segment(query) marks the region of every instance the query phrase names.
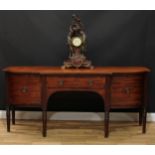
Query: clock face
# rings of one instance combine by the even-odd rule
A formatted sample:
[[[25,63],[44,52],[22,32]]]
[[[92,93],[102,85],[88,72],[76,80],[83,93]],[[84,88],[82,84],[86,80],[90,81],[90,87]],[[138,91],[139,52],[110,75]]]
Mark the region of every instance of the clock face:
[[[82,42],[82,39],[79,37],[73,37],[72,40],[72,45],[76,47],[77,47],[81,46]]]

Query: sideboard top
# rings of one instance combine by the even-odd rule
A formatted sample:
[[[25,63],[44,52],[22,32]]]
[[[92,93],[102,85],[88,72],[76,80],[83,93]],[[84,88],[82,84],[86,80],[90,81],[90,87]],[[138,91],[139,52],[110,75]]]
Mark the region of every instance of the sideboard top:
[[[150,72],[150,69],[146,67],[96,67],[93,69],[63,69],[60,67],[56,67],[34,66],[11,66],[3,69],[4,72],[11,73],[17,73],[22,74],[26,73],[37,74],[107,74],[124,73],[141,73]]]

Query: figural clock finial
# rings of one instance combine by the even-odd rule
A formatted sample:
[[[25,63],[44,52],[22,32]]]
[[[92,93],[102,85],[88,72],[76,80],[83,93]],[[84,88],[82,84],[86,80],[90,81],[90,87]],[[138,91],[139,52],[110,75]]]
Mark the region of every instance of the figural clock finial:
[[[84,29],[80,19],[77,15],[72,15],[73,19],[73,20],[69,28],[69,33],[67,39],[67,41],[69,48],[70,51],[68,60],[65,61],[63,66],[61,67],[64,68],[93,68],[92,64],[91,66],[91,61],[87,60],[85,56],[86,48],[86,36],[83,29]]]

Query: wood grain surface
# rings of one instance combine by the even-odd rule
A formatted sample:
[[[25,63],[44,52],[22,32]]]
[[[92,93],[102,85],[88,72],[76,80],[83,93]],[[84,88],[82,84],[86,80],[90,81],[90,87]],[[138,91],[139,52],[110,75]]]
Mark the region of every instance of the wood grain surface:
[[[104,74],[121,73],[137,73],[150,72],[150,69],[145,67],[96,67],[93,69],[63,69],[60,67],[54,67],[36,66],[18,66],[13,66],[11,67],[7,67],[3,69],[3,71],[13,73],[25,73],[42,74],[94,74]]]

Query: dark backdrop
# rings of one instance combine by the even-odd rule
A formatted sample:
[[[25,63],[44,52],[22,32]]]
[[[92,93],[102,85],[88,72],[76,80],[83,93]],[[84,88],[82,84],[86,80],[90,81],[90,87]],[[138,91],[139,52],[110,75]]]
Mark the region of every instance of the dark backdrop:
[[[63,62],[68,56],[68,49],[66,44],[67,40],[67,35],[69,30],[69,26],[71,22],[71,16],[74,12],[79,15],[84,25],[87,36],[87,55],[90,60],[92,60],[94,66],[146,66],[151,68],[149,91],[150,97],[150,103],[148,107],[150,112],[155,112],[155,99],[154,95],[155,87],[155,17],[155,11],[50,11],[0,11],[0,66],[1,68],[14,65],[30,65],[61,66]],[[63,93],[54,95],[49,101],[49,109],[56,110],[86,111],[103,111],[103,103],[101,103],[101,99],[95,94],[83,93],[75,93],[71,92],[69,93]],[[4,98],[4,73],[0,71],[0,109],[5,109]]]

